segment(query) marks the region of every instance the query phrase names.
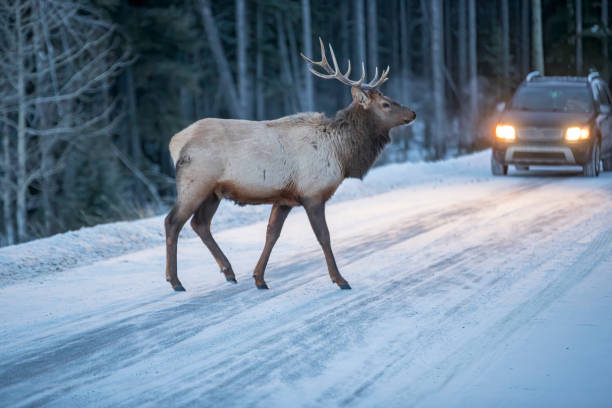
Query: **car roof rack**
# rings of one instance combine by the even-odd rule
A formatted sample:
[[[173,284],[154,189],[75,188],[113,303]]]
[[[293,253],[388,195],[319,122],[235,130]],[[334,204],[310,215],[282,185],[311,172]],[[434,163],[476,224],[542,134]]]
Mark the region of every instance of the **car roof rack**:
[[[588,75],[587,80],[588,82],[592,82],[595,78],[600,78],[600,75],[598,71],[594,70],[592,70]]]
[[[530,72],[526,77],[526,82],[531,82],[534,78],[542,76],[540,72],[540,71],[535,70],[537,71]]]

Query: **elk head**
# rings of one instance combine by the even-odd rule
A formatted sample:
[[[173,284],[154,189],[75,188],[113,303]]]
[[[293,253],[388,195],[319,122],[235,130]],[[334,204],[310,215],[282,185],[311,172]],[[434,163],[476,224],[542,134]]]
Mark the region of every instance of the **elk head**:
[[[329,44],[330,53],[332,58],[333,68],[328,64],[325,48],[321,38],[319,38],[321,49],[321,61],[314,61],[307,57],[301,53],[302,58],[310,64],[309,69],[314,75],[326,79],[336,79],[342,83],[351,87],[351,94],[353,99],[353,103],[357,109],[362,109],[374,115],[377,121],[382,128],[390,129],[397,126],[410,123],[415,120],[416,116],[415,112],[382,94],[378,88],[388,80],[389,66],[385,69],[380,76],[376,66],[374,78],[369,82],[365,83],[365,66],[363,62],[361,63],[362,73],[359,80],[352,80],[348,78],[351,72],[351,63],[349,59],[348,63],[348,67],[345,74],[341,73],[331,44]],[[322,73],[314,69],[314,65],[321,68],[327,73]]]

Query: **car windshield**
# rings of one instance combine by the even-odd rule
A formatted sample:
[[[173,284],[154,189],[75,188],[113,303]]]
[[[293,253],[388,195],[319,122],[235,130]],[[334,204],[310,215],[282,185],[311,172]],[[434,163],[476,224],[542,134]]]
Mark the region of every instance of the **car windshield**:
[[[538,111],[561,112],[583,113],[590,112],[592,108],[591,98],[588,89],[585,87],[539,87],[523,87],[518,90],[511,101],[511,109],[516,110]]]

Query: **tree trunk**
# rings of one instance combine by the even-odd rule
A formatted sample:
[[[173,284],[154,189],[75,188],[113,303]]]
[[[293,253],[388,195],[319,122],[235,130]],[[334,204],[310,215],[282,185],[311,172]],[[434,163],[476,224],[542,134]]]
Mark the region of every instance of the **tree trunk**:
[[[532,0],[532,32],[533,40],[532,38],[533,62],[535,69],[539,71],[541,75],[545,75],[544,64],[543,37],[542,30],[541,5],[541,0]]]
[[[529,59],[530,51],[530,45],[529,28],[530,24],[529,19],[529,0],[522,0],[521,11],[521,60],[522,68],[521,72],[522,76],[528,75],[530,63]]]
[[[299,111],[306,111],[305,104],[306,103],[303,90],[304,88],[303,82],[304,78],[302,72],[304,64],[303,65],[301,59],[298,61],[300,50],[297,43],[296,32],[293,27],[292,23],[290,19],[286,19],[284,25],[289,45],[288,54],[290,65],[290,71],[292,79],[292,84],[291,89],[296,100]]]
[[[509,20],[509,9],[508,0],[501,0],[501,9],[502,31],[502,57],[503,83],[503,97],[506,98],[510,85],[510,43]]]
[[[430,26],[431,22],[430,19],[428,7],[429,7],[429,0],[420,0],[420,9],[423,20],[422,27],[421,55],[423,56],[422,67],[422,76],[431,79],[431,58],[428,57],[431,55]]]
[[[445,152],[445,144],[446,132],[445,125],[446,121],[445,114],[445,105],[444,101],[445,97],[445,84],[443,72],[444,68],[443,20],[443,0],[432,0],[431,5],[431,45],[432,67],[433,94],[434,104],[434,123],[435,129],[434,146],[436,159],[444,156]]]
[[[575,4],[576,26],[576,40],[575,44],[576,60],[576,75],[579,76],[583,74],[583,58],[582,35],[582,0],[576,0]]]
[[[342,58],[348,59],[352,54],[351,49],[351,41],[352,37],[350,31],[350,7],[349,0],[342,0],[340,6],[340,26],[341,42]],[[339,101],[341,106],[344,106],[348,104],[350,100],[350,93],[346,92],[343,90],[337,93],[340,97]]]
[[[3,160],[3,175],[2,190],[3,212],[3,223],[5,228],[6,242],[7,245],[11,245],[15,243],[15,234],[13,224],[13,219],[12,202],[13,198],[11,193],[14,191],[12,184],[11,169],[12,169],[9,133],[8,126],[5,126],[2,132]]]
[[[258,3],[256,13],[256,40],[257,44],[256,65],[255,95],[256,97],[256,116],[257,120],[263,120],[265,117],[265,103],[263,82],[264,80],[263,64],[264,60],[263,47],[264,42],[263,29],[264,27],[263,6]]]
[[[604,29],[604,36],[602,40],[602,54],[604,58],[603,73],[605,81],[610,81],[610,71],[609,50],[609,46],[608,15],[608,0],[601,0],[601,16],[602,26]]]
[[[276,17],[277,39],[280,57],[280,64],[281,80],[283,85],[282,92],[284,103],[284,108],[282,112],[284,114],[291,112],[295,112],[297,110],[297,106],[294,101],[294,96],[295,94],[293,86],[292,88],[293,83],[287,47],[287,42],[283,20],[280,12],[276,12]]]
[[[469,86],[470,108],[470,125],[467,140],[468,148],[470,148],[473,143],[476,136],[478,117],[478,101],[479,97],[478,93],[477,62],[477,37],[476,4],[476,0],[469,0],[468,7],[468,15],[469,39],[468,43],[469,65]]]
[[[303,40],[302,45],[304,55],[312,55],[312,44],[311,21],[310,0],[301,0],[302,8],[302,28]],[[304,64],[303,74],[305,75],[304,80],[304,109],[307,111],[314,111],[314,100],[313,77],[308,68],[307,64]]]
[[[368,52],[368,60],[369,72],[373,75],[375,70],[378,65],[378,32],[377,19],[378,21],[377,12],[377,0],[367,0],[367,20],[368,18],[367,28],[368,42],[367,40]]]
[[[459,0],[458,11],[458,41],[457,39],[458,47],[458,81],[464,91],[463,86],[467,80],[467,28],[466,15],[467,9],[466,4],[466,0]],[[464,95],[463,91],[460,95]]]
[[[363,0],[354,0],[354,9],[355,15],[354,24],[355,34],[354,32],[357,59],[358,63],[357,62],[356,66],[360,66],[362,62],[366,63],[366,41],[365,37],[366,35],[365,31],[366,31],[364,19],[364,7]]]
[[[231,74],[231,70],[223,49],[216,24],[210,6],[210,0],[200,0],[200,12],[203,26],[204,26],[217,68],[218,74],[225,90],[224,94],[226,99],[228,108],[232,116],[239,118],[244,118],[245,116],[240,103],[235,84]]]
[[[445,78],[449,81],[449,85],[452,78],[450,77],[449,70],[452,68],[453,54],[455,51],[455,47],[447,46],[454,43],[452,41],[453,26],[451,17],[452,15],[452,0],[442,0],[443,5],[442,9],[443,15],[443,44],[445,44],[444,49],[445,72],[444,73],[447,78]]]
[[[25,241],[27,234],[27,197],[28,187],[26,184],[27,171],[26,164],[27,157],[26,132],[26,93],[25,89],[24,42],[21,19],[21,12],[20,7],[15,7],[16,12],[15,17],[17,32],[17,88],[18,104],[17,143],[17,168],[16,205],[17,237],[19,242]]]
[[[127,66],[124,77],[126,86],[125,90],[127,98],[128,118],[130,139],[129,140],[129,145],[133,162],[139,164],[142,159],[142,154],[140,136],[140,131],[138,123],[138,115],[136,91],[133,77],[132,66]]]
[[[401,98],[404,103],[410,103],[410,98],[409,81],[411,73],[411,69],[410,52],[411,48],[409,45],[408,20],[407,16],[408,12],[406,6],[407,0],[400,0],[400,9],[399,13],[400,19],[400,36],[401,40],[400,45],[401,65]]]
[[[249,81],[247,61],[248,37],[248,27],[246,15],[246,0],[236,0],[236,22],[237,44],[237,75],[239,99],[241,112],[241,117],[246,118],[250,118],[250,102]]]
[[[400,48],[400,44],[402,41],[400,30],[400,22],[403,18],[400,16],[404,16],[401,14],[399,14],[399,9],[401,0],[392,0],[388,10],[388,15],[386,18],[390,21],[391,43],[391,50],[390,65],[394,67],[401,67]],[[398,15],[400,18],[397,18]],[[403,67],[402,70],[403,73]]]
[[[40,195],[39,206],[42,211],[42,226],[41,231],[42,235],[46,236],[51,234],[51,221],[55,218],[53,208],[51,201],[53,181],[49,174],[53,167],[54,158],[51,152],[52,141],[49,140],[52,136],[39,136],[36,140],[38,147],[40,166],[42,172],[39,187]],[[33,45],[35,50],[45,50],[49,55],[48,61],[41,52],[36,53],[35,58],[36,68],[35,95],[43,98],[47,79],[49,78],[42,74],[46,68],[50,69],[52,75],[53,93],[57,95],[58,91],[54,65],[53,48],[42,45],[46,36],[46,20],[42,2],[38,1],[38,6],[33,14],[36,20],[40,21],[41,25],[35,25],[33,31]],[[36,105],[34,122],[38,129],[47,129],[50,125],[48,119],[47,110],[45,104],[37,103]],[[46,66],[47,62],[50,66]]]

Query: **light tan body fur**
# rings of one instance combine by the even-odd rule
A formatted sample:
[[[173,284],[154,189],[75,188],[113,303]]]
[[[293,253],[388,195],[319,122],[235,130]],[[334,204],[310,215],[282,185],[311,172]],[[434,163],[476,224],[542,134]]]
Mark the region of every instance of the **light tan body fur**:
[[[243,204],[275,203],[292,206],[300,205],[298,197],[320,197],[327,201],[345,177],[339,162],[340,135],[331,128],[329,119],[317,112],[290,116],[270,121],[257,121],[214,119],[204,119],[196,122],[174,136],[170,142],[170,153],[181,174],[179,187],[190,191],[179,191],[179,196],[197,195],[214,183],[213,190],[220,197],[231,199]],[[184,163],[178,163],[182,156]]]

